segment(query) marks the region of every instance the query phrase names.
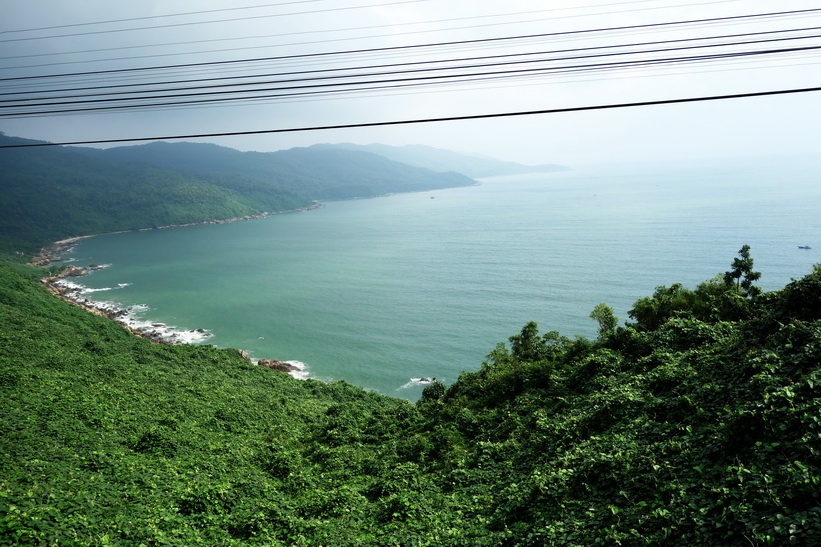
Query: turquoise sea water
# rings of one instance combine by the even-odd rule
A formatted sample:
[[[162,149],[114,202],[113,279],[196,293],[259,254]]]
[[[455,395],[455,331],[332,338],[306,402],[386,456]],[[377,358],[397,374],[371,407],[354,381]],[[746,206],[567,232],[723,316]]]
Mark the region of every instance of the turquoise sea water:
[[[538,322],[541,330],[595,337],[596,323],[587,316],[598,302],[608,303],[623,322],[633,302],[659,286],[680,282],[691,287],[726,270],[742,244],[750,244],[763,289],[777,289],[821,261],[821,171],[817,164],[761,160],[751,163],[658,164],[605,166],[555,173],[488,179],[474,187],[327,203],[319,209],[244,222],[102,236],[81,241],[68,257],[80,265],[103,264],[109,266],[79,280],[92,291],[86,296],[132,308],[145,320],[212,333],[203,343],[246,349],[253,357],[302,361],[308,376],[324,380],[343,380],[390,395],[416,400],[421,393],[423,376],[453,383],[461,370],[478,370],[486,354],[532,319]]]

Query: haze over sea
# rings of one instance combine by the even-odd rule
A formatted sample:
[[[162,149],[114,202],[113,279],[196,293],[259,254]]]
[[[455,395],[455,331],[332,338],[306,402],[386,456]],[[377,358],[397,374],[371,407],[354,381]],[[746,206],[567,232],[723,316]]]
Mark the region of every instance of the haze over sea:
[[[479,186],[329,203],[319,209],[243,222],[101,236],[81,241],[67,257],[82,265],[111,265],[79,280],[92,291],[87,297],[141,310],[142,319],[188,329],[204,328],[212,335],[202,343],[246,349],[253,357],[301,361],[309,377],[327,381],[342,380],[389,395],[417,400],[423,376],[453,383],[461,371],[478,370],[486,354],[533,319],[544,330],[595,338],[597,325],[588,315],[600,301],[612,306],[623,324],[633,303],[659,286],[680,282],[690,288],[727,270],[743,244],[749,244],[764,290],[773,290],[811,271],[812,265],[821,261],[821,191],[819,162],[759,159],[745,162],[667,163],[599,166],[568,171],[486,179]]]

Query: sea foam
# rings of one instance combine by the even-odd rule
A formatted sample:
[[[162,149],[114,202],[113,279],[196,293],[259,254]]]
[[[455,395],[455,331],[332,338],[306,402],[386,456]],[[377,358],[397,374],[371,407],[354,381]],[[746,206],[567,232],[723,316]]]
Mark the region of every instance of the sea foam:
[[[310,376],[309,372],[306,370],[307,366],[303,362],[296,360],[287,360],[282,362],[284,362],[293,366],[299,369],[288,373],[293,377],[297,379],[304,380],[309,378]]]
[[[436,378],[422,377],[420,378],[411,378],[410,381],[397,388],[397,390],[406,389],[414,387],[423,386],[428,385],[436,381]]]
[[[120,283],[115,287],[109,287],[93,289],[76,282],[59,279],[54,284],[65,289],[63,296],[90,310],[103,314],[127,327],[137,334],[146,338],[168,343],[179,344],[191,344],[202,343],[213,334],[203,328],[187,330],[163,323],[155,322],[144,319],[143,315],[151,309],[147,306],[140,304],[128,307],[123,307],[115,302],[88,299],[84,295],[99,292],[104,292],[126,287],[130,283]]]

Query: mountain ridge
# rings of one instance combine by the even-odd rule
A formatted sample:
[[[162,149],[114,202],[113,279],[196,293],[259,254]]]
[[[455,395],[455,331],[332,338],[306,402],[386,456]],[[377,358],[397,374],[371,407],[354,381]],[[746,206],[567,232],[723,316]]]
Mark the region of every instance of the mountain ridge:
[[[156,142],[143,145],[102,149],[60,146],[11,148],[0,149],[0,185],[5,199],[0,204],[0,250],[32,253],[38,248],[57,240],[83,235],[239,218],[308,207],[320,200],[371,197],[393,193],[431,190],[477,184],[474,179],[454,172],[440,173],[390,160],[381,156],[359,151],[294,149],[270,153],[244,152],[208,143],[172,143]],[[0,145],[37,144],[44,142],[0,135]]]

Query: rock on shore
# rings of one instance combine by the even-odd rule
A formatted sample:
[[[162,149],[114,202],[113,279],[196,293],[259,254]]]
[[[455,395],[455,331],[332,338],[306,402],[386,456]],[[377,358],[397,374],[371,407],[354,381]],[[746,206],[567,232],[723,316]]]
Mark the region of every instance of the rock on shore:
[[[81,277],[92,271],[102,268],[93,264],[87,268],[70,265],[63,268],[58,274],[41,279],[41,283],[51,292],[57,296],[71,303],[79,306],[94,314],[106,317],[118,323],[135,335],[148,339],[155,343],[175,344],[188,342],[192,335],[201,338],[211,335],[203,329],[197,329],[189,331],[178,331],[163,324],[155,323],[140,325],[131,320],[129,309],[125,309],[103,302],[96,302],[83,297],[83,286],[64,281],[69,277]]]
[[[299,370],[299,368],[291,364],[282,361],[265,359],[259,359],[257,364],[277,371],[289,373],[294,372]]]

